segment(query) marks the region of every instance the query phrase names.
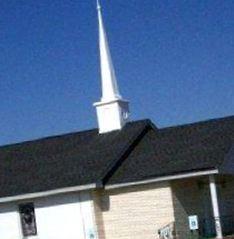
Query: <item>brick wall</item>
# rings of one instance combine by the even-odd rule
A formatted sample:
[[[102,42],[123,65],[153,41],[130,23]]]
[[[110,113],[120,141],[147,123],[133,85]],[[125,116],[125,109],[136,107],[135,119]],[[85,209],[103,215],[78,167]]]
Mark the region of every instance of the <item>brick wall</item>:
[[[158,183],[156,184],[144,185],[110,190],[106,191],[99,191],[94,193],[94,200],[96,219],[98,225],[99,239],[147,239],[158,238],[158,229],[174,221],[173,205],[172,200],[172,195],[170,185],[167,183]]]
[[[211,219],[213,215],[209,187],[208,177],[201,177],[174,181],[169,184],[168,182],[159,183],[130,187],[108,190],[96,191],[93,195],[96,220],[98,228],[99,239],[158,239],[157,230],[174,221],[176,226],[177,234],[177,238],[182,239],[188,239],[191,235],[189,228],[188,215],[198,215],[200,220],[207,219]],[[217,177],[218,194],[220,207],[220,213],[224,216],[228,214],[234,215],[234,177]],[[212,229],[212,225],[208,225]]]

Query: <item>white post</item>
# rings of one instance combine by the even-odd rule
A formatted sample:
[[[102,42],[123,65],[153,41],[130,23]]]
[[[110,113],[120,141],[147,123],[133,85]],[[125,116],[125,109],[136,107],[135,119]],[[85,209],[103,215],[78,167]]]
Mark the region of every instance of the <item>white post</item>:
[[[220,219],[220,215],[218,202],[217,191],[216,186],[215,179],[214,175],[210,175],[209,178],[210,191],[212,203],[214,219],[215,219],[216,237],[218,239],[223,239],[222,228]]]

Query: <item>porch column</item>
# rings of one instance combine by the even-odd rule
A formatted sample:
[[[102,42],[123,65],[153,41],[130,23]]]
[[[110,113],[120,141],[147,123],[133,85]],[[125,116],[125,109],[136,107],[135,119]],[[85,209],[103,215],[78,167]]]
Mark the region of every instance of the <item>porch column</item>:
[[[221,239],[223,238],[222,229],[220,218],[220,215],[218,202],[217,191],[216,186],[215,179],[214,175],[209,175],[209,179],[210,191],[212,203],[214,219],[215,219],[216,237],[217,239]]]

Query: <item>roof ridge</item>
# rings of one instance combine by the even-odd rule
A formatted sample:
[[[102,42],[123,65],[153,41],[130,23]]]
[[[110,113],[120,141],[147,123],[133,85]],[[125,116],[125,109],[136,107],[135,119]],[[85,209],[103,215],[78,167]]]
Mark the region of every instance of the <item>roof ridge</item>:
[[[101,178],[99,182],[96,183],[102,186],[106,184],[108,180],[113,174],[121,165],[124,160],[131,149],[133,147],[134,147],[145,134],[147,131],[148,127],[150,127],[155,130],[157,129],[155,125],[153,124],[151,120],[147,119],[141,121],[145,121],[144,124],[140,130],[130,139],[128,143],[121,152],[117,155],[115,159],[111,161],[111,162],[101,174],[100,177]]]

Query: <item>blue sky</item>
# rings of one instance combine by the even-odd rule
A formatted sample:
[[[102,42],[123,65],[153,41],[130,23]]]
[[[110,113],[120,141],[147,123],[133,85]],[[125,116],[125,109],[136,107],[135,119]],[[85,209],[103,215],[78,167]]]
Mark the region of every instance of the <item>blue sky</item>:
[[[102,0],[103,15],[121,93],[130,103],[132,120],[149,118],[159,127],[164,127],[230,115],[234,114],[234,0],[188,0]],[[96,127],[96,115],[92,103],[100,99],[100,86],[97,23],[95,0],[56,0],[52,1],[44,0],[37,1],[33,0],[2,0],[0,6],[0,145]]]

